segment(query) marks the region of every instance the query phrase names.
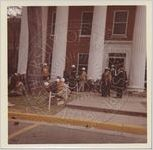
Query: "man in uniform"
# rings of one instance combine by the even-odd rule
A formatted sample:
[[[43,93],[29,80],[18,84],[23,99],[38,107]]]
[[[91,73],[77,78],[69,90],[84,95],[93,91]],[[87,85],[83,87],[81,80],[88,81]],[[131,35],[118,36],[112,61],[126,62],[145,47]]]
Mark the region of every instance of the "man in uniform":
[[[111,82],[112,78],[110,70],[108,67],[106,67],[104,73],[102,74],[101,83],[101,88],[102,96],[106,97],[109,96],[110,96],[110,92]]]
[[[47,64],[48,63],[44,63],[43,65],[42,72],[43,80],[49,80],[49,68]]]
[[[118,98],[122,98],[123,92],[123,91],[126,87],[127,80],[127,76],[126,72],[123,67],[122,65],[121,65],[118,71],[117,78],[116,76],[117,80],[116,86],[117,88],[117,96]]]
[[[71,68],[69,80],[69,85],[72,90],[74,90],[77,83],[77,75],[76,66],[74,65],[72,65]]]
[[[64,100],[67,100],[68,96],[69,95],[71,91],[70,92],[69,88],[67,84],[65,84],[65,79],[63,78],[59,79],[57,79],[57,95],[62,98],[64,98]]]
[[[84,67],[83,66],[82,71],[80,75],[79,87],[79,91],[83,91],[84,93],[85,88],[85,84],[87,80],[87,74]]]

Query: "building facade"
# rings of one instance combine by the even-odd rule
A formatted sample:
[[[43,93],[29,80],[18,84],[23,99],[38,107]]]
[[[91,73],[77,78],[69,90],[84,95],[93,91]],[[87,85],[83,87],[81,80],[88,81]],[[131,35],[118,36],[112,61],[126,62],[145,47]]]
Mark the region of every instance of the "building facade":
[[[96,80],[101,78],[102,73],[106,66],[111,66],[112,64],[121,63],[123,64],[127,73],[129,81],[129,88],[135,90],[139,91],[143,91],[146,78],[146,16],[146,10],[145,6],[68,6],[60,6],[54,7],[51,6],[47,7],[41,7],[41,14],[42,42],[41,47],[42,51],[41,56],[42,56],[42,60],[41,64],[45,62],[49,64],[50,68],[51,79],[55,80],[56,76],[63,76],[64,70],[69,71],[72,64],[77,65],[77,70],[79,73],[80,68],[84,67],[87,69],[88,79]],[[30,45],[29,40],[28,13],[28,7],[23,7],[22,11],[21,24],[20,37],[19,44],[18,61],[17,72],[23,74],[27,73],[27,68],[29,45]]]

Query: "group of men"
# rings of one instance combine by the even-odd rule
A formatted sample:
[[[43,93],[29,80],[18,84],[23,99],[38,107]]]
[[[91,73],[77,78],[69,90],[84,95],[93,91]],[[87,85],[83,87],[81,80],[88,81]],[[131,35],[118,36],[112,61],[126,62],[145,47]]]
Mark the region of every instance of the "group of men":
[[[116,91],[116,97],[121,98],[122,98],[123,92],[126,88],[127,82],[127,75],[122,64],[118,64],[117,66],[113,65],[111,65],[111,68],[106,67],[104,73],[102,74],[101,81],[101,95],[105,97],[110,96],[110,90],[112,89]],[[78,75],[76,69],[75,65],[73,65],[72,64],[70,73],[69,77],[65,72],[64,76],[65,74],[64,78],[66,78],[69,83],[70,87],[72,82],[73,87],[77,82],[79,86],[79,91],[85,91],[85,86],[87,83],[87,76],[86,69],[83,67]]]
[[[102,96],[106,97],[109,96],[110,96],[110,90],[113,89],[117,91],[116,97],[121,98],[122,98],[123,92],[126,88],[127,82],[127,75],[125,70],[124,69],[124,68],[122,64],[118,66],[120,67],[118,68],[117,68],[113,65],[112,64],[111,68],[106,67],[104,73],[102,74],[101,83],[101,88]]]
[[[116,96],[121,98],[123,94],[123,91],[126,87],[127,81],[127,77],[126,72],[123,67],[123,65],[118,65],[119,67],[117,68],[116,66],[112,65],[111,64],[111,68],[106,67],[104,73],[102,74],[101,81],[101,95],[105,97],[110,96],[110,90],[113,89],[117,91],[117,92]],[[60,90],[62,86],[65,92],[65,85],[68,85],[71,91],[76,90],[77,87],[79,92],[84,91],[85,91],[85,86],[87,83],[87,75],[85,67],[81,68],[80,72],[78,73],[75,65],[72,65],[70,70],[68,74],[65,70],[64,72],[64,76],[62,77],[57,77],[57,81],[56,81],[59,88],[58,93]],[[21,95],[25,93],[25,88],[23,83],[19,74],[15,73],[10,79],[9,90],[11,94],[16,94]],[[43,64],[42,73],[43,79],[44,81],[48,81],[49,79],[49,68],[47,64],[45,63]],[[61,83],[61,87],[60,85]]]
[[[116,90],[116,97],[117,97],[121,98],[123,94],[124,89],[126,88],[127,82],[127,75],[122,64],[118,64],[117,66],[113,65],[112,64],[110,68],[106,67],[104,73],[102,74],[101,81],[101,95],[105,97],[110,96],[110,91],[111,89]],[[66,83],[68,84],[70,89],[73,91],[77,84],[78,88],[78,91],[85,91],[85,87],[87,83],[87,75],[85,67],[82,67],[80,71],[79,69],[79,73],[77,73],[77,70],[75,65],[72,65],[68,74],[65,70],[64,73],[63,79],[64,78]],[[48,74],[47,75],[48,77]]]

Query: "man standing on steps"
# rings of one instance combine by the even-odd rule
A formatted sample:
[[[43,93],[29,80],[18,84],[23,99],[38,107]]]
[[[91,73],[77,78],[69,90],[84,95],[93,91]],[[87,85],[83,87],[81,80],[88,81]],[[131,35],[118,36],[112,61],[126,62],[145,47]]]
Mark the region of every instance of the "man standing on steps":
[[[72,90],[75,90],[73,88],[76,86],[77,82],[77,74],[76,67],[77,66],[73,65],[71,67],[69,79],[69,85]]]
[[[84,92],[85,90],[85,84],[87,80],[87,74],[84,67],[83,66],[82,71],[80,75],[79,87],[79,91],[80,91]]]
[[[122,98],[123,92],[123,91],[126,87],[127,81],[127,75],[125,70],[124,69],[123,65],[121,65],[118,71],[117,78],[116,76],[117,80],[116,86],[117,88],[117,98]]]
[[[102,96],[106,97],[109,96],[110,96],[110,92],[111,82],[112,78],[110,70],[108,67],[106,67],[104,73],[102,74],[101,83],[101,88]]]

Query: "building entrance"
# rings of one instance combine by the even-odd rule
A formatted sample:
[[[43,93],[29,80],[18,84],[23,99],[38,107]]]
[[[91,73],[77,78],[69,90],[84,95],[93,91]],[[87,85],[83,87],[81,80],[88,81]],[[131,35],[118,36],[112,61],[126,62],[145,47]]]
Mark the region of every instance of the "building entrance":
[[[126,54],[124,53],[109,53],[109,59],[108,66],[110,69],[111,65],[114,65],[118,70],[118,68],[121,64],[124,68],[125,66],[125,62]]]

